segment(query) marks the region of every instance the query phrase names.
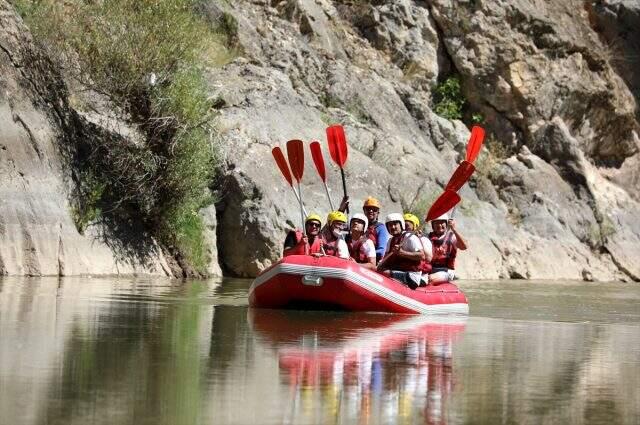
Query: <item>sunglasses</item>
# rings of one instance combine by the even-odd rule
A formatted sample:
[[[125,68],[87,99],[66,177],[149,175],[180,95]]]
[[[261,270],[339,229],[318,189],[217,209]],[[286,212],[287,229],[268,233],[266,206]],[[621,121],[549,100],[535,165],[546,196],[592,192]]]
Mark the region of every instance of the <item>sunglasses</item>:
[[[376,212],[380,210],[379,209],[374,207],[364,207],[363,210],[366,211],[372,211]]]
[[[313,227],[317,227],[319,228],[321,226],[320,223],[314,222],[307,222],[307,226]]]

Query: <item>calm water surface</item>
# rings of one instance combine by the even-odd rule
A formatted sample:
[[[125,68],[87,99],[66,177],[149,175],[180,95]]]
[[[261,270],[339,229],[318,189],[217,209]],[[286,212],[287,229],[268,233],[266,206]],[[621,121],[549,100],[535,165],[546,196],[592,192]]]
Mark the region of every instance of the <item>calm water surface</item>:
[[[0,278],[0,424],[460,424],[640,424],[640,284],[591,284],[580,282],[461,282],[472,306],[469,317],[439,317],[256,310],[247,308],[248,280],[188,281],[69,278]]]

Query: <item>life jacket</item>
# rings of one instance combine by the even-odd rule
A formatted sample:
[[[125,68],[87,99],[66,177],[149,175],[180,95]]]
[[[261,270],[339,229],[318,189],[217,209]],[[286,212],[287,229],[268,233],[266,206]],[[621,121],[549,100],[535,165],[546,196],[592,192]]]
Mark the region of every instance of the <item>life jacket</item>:
[[[283,254],[283,256],[296,255],[305,255],[305,245],[299,243],[302,239],[303,235],[302,231],[297,229],[293,231],[295,232],[296,244],[293,248],[286,250]],[[310,244],[308,254],[322,253],[322,249],[323,243],[321,235],[317,235],[314,239],[313,243]]]
[[[346,239],[347,247],[348,245],[350,257],[354,259],[358,263],[368,263],[369,259],[361,250],[362,245],[369,239],[365,237],[362,237],[355,241],[351,239],[351,235],[348,235]]]
[[[335,239],[332,241],[328,241],[324,239],[323,238],[322,247],[324,250],[325,255],[330,256],[338,256],[338,243],[339,239]]]
[[[391,255],[384,263],[384,268],[390,270],[396,270],[409,272],[421,271],[421,267],[422,259],[414,260],[409,259],[395,255]],[[391,237],[389,246],[400,245],[408,238],[415,234],[411,232],[402,232],[401,234]]]
[[[384,226],[384,224],[379,222],[375,223],[377,224],[369,225],[365,233],[368,239],[372,240],[374,244],[374,246],[377,246],[378,236],[378,227],[380,226]]]
[[[422,248],[425,254],[421,260],[420,265],[420,270],[423,274],[427,274],[431,272],[432,270],[432,266],[430,262],[426,260],[426,249],[423,242],[422,241],[420,234],[416,234],[421,243]]]
[[[433,250],[433,255],[431,263],[432,268],[442,268],[455,269],[455,259],[457,254],[457,250],[454,236],[452,232],[447,231],[445,237],[438,237],[434,232],[430,232],[428,236],[431,241]]]

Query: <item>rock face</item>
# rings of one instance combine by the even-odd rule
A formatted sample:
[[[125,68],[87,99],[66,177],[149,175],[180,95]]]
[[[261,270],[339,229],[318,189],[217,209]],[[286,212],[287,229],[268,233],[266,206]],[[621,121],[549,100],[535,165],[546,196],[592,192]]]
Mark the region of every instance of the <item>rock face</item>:
[[[98,226],[90,227],[84,236],[78,232],[72,219],[68,194],[70,189],[71,172],[65,159],[74,137],[88,137],[94,129],[69,107],[64,86],[50,63],[33,45],[28,32],[8,3],[0,0],[0,275],[30,275],[137,274],[172,275],[172,270],[168,262],[152,241],[128,241],[126,245],[122,239],[110,237],[106,230]]]
[[[470,249],[459,256],[459,275],[474,278],[564,278],[593,280],[640,279],[640,270],[634,260],[640,253],[637,168],[639,144],[636,103],[628,83],[609,62],[608,49],[593,26],[592,13],[579,2],[498,1],[494,2],[408,1],[355,2],[319,0],[286,0],[278,1],[239,1],[223,8],[238,20],[240,41],[246,54],[223,69],[210,72],[214,96],[225,99],[220,118],[229,147],[228,197],[221,204],[221,263],[231,274],[252,276],[278,259],[286,229],[301,225],[295,199],[271,158],[270,148],[289,139],[323,140],[326,125],[336,122],[344,123],[350,148],[346,171],[353,212],[359,210],[364,197],[372,194],[382,200],[381,216],[420,203],[427,207],[444,185],[462,154],[469,133],[463,125],[436,116],[431,109],[432,90],[437,82],[452,72],[460,76],[470,107],[482,114],[493,139],[478,161],[478,173],[461,193],[464,200],[457,218],[461,230],[469,241]],[[308,211],[329,211],[323,189],[308,155],[303,182],[303,197]],[[329,185],[335,204],[342,192],[337,168],[329,170]]]
[[[626,1],[537,1],[533,0],[459,1],[378,0],[370,2],[339,0],[240,0],[233,2],[211,2],[203,9],[213,20],[225,13],[236,18],[242,55],[224,67],[207,71],[212,95],[219,110],[218,126],[227,148],[222,201],[203,211],[214,255],[227,273],[252,277],[279,259],[286,230],[300,226],[300,211],[290,188],[272,160],[271,149],[291,139],[321,140],[325,152],[329,189],[335,206],[343,194],[338,167],[331,165],[323,134],[330,123],[344,124],[350,149],[345,169],[352,213],[360,210],[363,200],[371,194],[382,201],[381,216],[413,208],[425,213],[463,156],[469,133],[462,121],[444,119],[433,112],[432,95],[437,84],[451,75],[459,76],[469,112],[480,113],[490,136],[477,162],[477,173],[460,192],[463,199],[455,219],[470,248],[459,255],[457,268],[462,278],[522,278],[529,279],[640,280],[640,153],[637,72],[616,61],[616,51],[637,59],[637,4]],[[134,272],[172,273],[161,252],[155,251],[141,259],[134,249],[124,261],[112,239],[78,234],[71,220],[66,193],[69,179],[63,139],[85,132],[90,124],[68,106],[63,88],[43,82],[49,71],[33,59],[27,30],[19,24],[4,0],[0,0],[3,23],[0,33],[1,142],[0,151],[0,272],[15,274],[50,274]],[[307,150],[301,193],[307,210],[324,215],[330,207]],[[214,260],[209,272],[220,272]]]

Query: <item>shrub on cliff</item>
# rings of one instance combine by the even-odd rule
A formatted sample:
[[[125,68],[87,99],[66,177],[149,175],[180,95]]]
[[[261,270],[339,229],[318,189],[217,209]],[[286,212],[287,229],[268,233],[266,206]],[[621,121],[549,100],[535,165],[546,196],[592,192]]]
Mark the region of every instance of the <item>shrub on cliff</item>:
[[[49,50],[65,74],[86,90],[106,99],[117,112],[118,118],[137,128],[144,140],[135,142],[121,138],[86,138],[77,148],[78,184],[80,196],[74,214],[81,230],[97,211],[128,221],[140,222],[190,267],[203,271],[207,261],[203,238],[203,227],[198,210],[213,200],[210,188],[218,163],[211,102],[207,97],[202,70],[208,60],[202,53],[225,49],[225,41],[219,37],[235,37],[228,28],[234,29],[227,15],[219,28],[213,28],[194,12],[198,0],[116,0],[87,2],[82,0],[14,0],[15,5],[38,40]]]

